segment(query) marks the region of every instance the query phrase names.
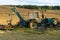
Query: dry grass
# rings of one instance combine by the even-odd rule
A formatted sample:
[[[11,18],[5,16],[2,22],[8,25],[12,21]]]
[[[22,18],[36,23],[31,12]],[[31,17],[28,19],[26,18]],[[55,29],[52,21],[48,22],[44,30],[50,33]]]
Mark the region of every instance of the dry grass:
[[[40,32],[36,30],[29,29],[23,28],[21,28],[16,30],[10,31],[0,31],[0,40],[60,40],[60,30],[54,30],[50,31],[52,30],[47,30],[43,33]],[[7,20],[11,19],[10,18],[9,15],[10,12],[11,14],[10,9],[13,7],[7,6],[0,6],[0,24],[7,24]],[[60,10],[46,10],[48,11],[44,13],[46,14],[44,14],[46,18],[47,17],[58,18],[59,20],[60,15],[58,15],[58,12],[60,14]],[[38,10],[34,10],[26,9],[18,8],[16,9],[20,12],[18,13],[22,13],[21,14],[26,21],[28,17],[28,12],[36,11]],[[12,23],[12,24],[16,24],[19,20],[17,16],[15,15],[17,14],[14,14],[12,20],[13,18]],[[41,18],[41,13],[40,16]],[[40,12],[39,10],[38,12]]]
[[[0,24],[4,24],[7,25],[7,20],[9,20],[10,19],[9,14],[10,12],[11,14],[11,8],[13,7],[7,6],[0,6]],[[59,16],[60,18],[60,15],[57,14],[60,14],[60,10],[46,10],[48,11],[44,12],[45,17],[56,18],[57,18],[60,19]],[[33,10],[20,8],[18,8],[16,9],[20,12],[18,13],[22,13],[21,14],[26,21],[28,18],[28,12],[32,13],[30,12],[35,12],[38,10]],[[12,17],[12,24],[16,24],[19,20],[19,19],[16,15],[15,13]],[[41,17],[41,13],[40,14],[40,19]],[[42,12],[41,11],[37,11],[39,12]]]
[[[60,40],[60,30],[51,30],[47,29],[48,31],[43,32],[45,33],[40,33],[40,32],[35,30],[24,28],[19,28],[18,30],[6,31],[4,32],[6,33],[1,34],[0,32],[0,40]]]

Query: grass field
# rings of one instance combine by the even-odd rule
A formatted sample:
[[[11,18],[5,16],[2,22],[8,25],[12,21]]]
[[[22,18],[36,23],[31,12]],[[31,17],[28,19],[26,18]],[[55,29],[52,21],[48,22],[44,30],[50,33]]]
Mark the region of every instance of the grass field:
[[[2,31],[1,29],[0,34],[0,40],[60,40],[60,30],[51,29],[47,29],[42,32],[40,32],[40,31],[27,28],[17,28],[14,30],[10,31],[6,30]],[[0,6],[0,24],[8,25],[7,24],[7,20],[9,20],[10,19],[9,14],[12,12],[10,11],[12,7],[8,6]],[[45,17],[50,18],[56,18],[60,19],[60,15],[58,14],[60,14],[60,10],[46,10],[48,11],[44,12]],[[35,10],[26,9],[22,8],[18,8],[16,9],[20,12],[18,13],[22,13],[21,14],[26,21],[28,18],[28,12],[31,12],[29,13],[34,12],[38,11],[40,14],[40,19],[41,17],[41,13],[40,12],[42,11]],[[16,24],[19,20],[20,21],[18,17],[17,17],[15,13],[12,17],[12,24]]]
[[[3,32],[5,33],[0,33],[0,40],[60,40],[60,30],[52,30],[48,29],[44,31],[46,32],[42,32],[35,30],[23,28],[19,28],[21,29],[17,29],[10,31],[7,30]]]

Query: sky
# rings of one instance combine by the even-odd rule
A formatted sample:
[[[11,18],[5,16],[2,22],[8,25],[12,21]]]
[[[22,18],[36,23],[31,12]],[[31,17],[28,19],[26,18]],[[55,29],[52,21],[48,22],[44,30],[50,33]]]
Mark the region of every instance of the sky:
[[[51,5],[49,6],[59,5],[60,7],[60,0],[0,0],[0,5],[39,5],[37,6],[44,5]]]

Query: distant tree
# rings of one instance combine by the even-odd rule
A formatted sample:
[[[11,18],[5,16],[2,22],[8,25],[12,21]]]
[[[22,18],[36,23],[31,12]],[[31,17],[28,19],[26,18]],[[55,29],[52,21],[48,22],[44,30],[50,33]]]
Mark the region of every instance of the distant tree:
[[[52,10],[53,9],[56,10],[60,10],[60,6],[53,6]]]
[[[47,10],[60,10],[60,6],[42,6],[30,5],[10,5],[14,7],[15,6],[21,8],[31,9],[35,9],[40,10],[42,9],[45,10],[49,9]]]

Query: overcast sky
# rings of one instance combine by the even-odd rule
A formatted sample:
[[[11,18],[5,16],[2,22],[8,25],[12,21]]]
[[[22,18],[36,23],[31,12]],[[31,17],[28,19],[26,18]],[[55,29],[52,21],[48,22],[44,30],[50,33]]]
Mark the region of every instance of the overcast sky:
[[[59,5],[60,7],[60,0],[0,0],[0,5],[53,5],[51,6],[55,5]]]

